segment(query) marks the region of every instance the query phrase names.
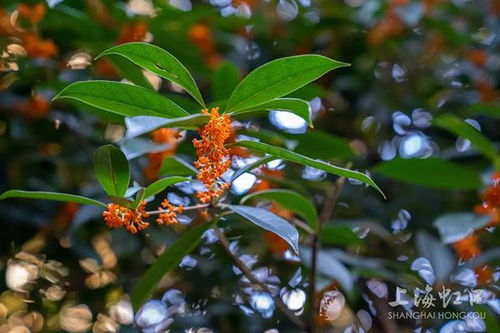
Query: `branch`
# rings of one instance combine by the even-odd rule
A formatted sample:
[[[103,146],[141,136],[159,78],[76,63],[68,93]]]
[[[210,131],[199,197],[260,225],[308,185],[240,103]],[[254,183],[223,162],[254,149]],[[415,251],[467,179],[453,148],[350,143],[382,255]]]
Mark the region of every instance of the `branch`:
[[[261,289],[270,294],[273,298],[275,302],[278,307],[288,319],[298,326],[302,328],[304,327],[304,323],[293,313],[281,299],[279,296],[273,296],[273,294],[269,287],[265,284],[259,281],[254,275],[250,268],[238,257],[231,252],[230,247],[229,241],[224,234],[218,227],[214,227],[214,230],[220,241],[223,247],[235,263],[238,268],[248,280],[254,284],[258,285]]]
[[[201,209],[208,208],[209,206],[209,204],[198,204],[200,205],[195,205],[191,206],[183,207],[183,212],[185,211]],[[160,213],[164,213],[167,210],[157,210],[153,211],[148,211],[147,213],[151,215],[160,214]]]
[[[328,191],[323,208],[320,214],[317,229],[313,234],[313,237],[311,246],[312,254],[311,260],[310,281],[309,298],[311,303],[310,310],[310,327],[309,332],[314,333],[317,331],[315,319],[316,314],[319,313],[318,304],[316,297],[316,286],[317,264],[317,256],[321,246],[320,241],[320,236],[322,232],[323,225],[330,219],[334,210],[345,182],[345,177],[339,177],[333,186]],[[351,168],[352,164],[350,161],[346,166],[347,170]]]

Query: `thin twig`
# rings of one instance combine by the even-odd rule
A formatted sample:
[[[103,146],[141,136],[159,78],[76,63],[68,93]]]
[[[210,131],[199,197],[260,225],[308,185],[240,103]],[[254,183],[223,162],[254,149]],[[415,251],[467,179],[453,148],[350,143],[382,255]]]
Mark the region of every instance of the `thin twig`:
[[[235,263],[238,268],[249,281],[254,284],[258,285],[261,289],[270,294],[273,298],[275,302],[278,307],[288,319],[298,326],[302,328],[305,326],[301,319],[294,314],[281,299],[279,295],[275,296],[267,285],[259,281],[254,275],[250,268],[238,257],[231,252],[230,247],[229,241],[224,234],[218,227],[214,227],[214,230],[220,241],[222,245],[225,250]]]
[[[296,218],[294,218],[290,220],[291,223],[299,227],[309,234],[311,235],[315,233],[315,230],[305,223]]]
[[[196,205],[184,207],[181,209],[184,211],[194,210],[207,208],[210,205],[208,204],[199,204],[197,205]],[[164,210],[157,210],[153,211],[148,211],[147,213],[150,215],[158,214],[163,213],[166,211]]]
[[[310,306],[310,312],[309,332],[314,333],[317,331],[315,318],[319,311],[318,307],[319,303],[316,298],[316,286],[317,264],[317,257],[321,247],[320,240],[320,236],[322,232],[323,226],[331,217],[332,215],[345,182],[345,177],[339,177],[335,183],[328,191],[323,208],[320,214],[316,231],[312,234],[311,255],[310,286],[309,292]],[[344,168],[350,169],[353,163],[349,162]]]

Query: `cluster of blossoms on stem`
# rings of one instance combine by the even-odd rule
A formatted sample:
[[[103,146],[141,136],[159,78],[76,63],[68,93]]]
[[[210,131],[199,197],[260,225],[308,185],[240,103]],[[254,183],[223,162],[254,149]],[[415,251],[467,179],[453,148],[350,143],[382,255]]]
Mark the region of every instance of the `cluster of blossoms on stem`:
[[[108,204],[108,209],[102,212],[106,225],[111,228],[118,228],[125,227],[130,232],[134,234],[145,229],[149,226],[149,223],[142,219],[149,217],[150,213],[145,210],[146,202],[143,200],[139,206],[135,209],[128,208],[115,203]],[[177,215],[183,212],[183,206],[179,206],[177,207],[169,203],[169,201],[165,199],[158,208],[158,212],[150,212],[152,213],[159,213],[156,222],[161,225],[165,224],[170,225],[178,223]]]
[[[170,203],[167,199],[164,199],[159,208],[160,213],[155,221],[159,224],[165,224],[169,225],[178,223],[177,216],[178,213],[182,213],[183,209],[182,205],[177,207],[171,204]]]
[[[145,210],[146,201],[142,201],[140,205],[135,209],[130,209],[114,203],[108,204],[108,209],[102,213],[104,219],[107,226],[111,228],[117,228],[124,227],[130,232],[134,234],[139,231],[143,230],[149,226],[148,222],[143,221],[143,218],[147,218],[149,215]]]
[[[231,158],[230,151],[223,145],[232,134],[230,115],[225,114],[219,115],[219,108],[212,108],[210,112],[206,109],[201,110],[203,114],[210,115],[210,121],[198,130],[201,139],[194,139],[193,142],[198,158],[194,165],[198,170],[197,178],[205,185],[206,191],[196,193],[198,198],[202,203],[209,203],[221,196],[224,191],[229,188],[229,183],[219,180],[229,168],[231,163]]]

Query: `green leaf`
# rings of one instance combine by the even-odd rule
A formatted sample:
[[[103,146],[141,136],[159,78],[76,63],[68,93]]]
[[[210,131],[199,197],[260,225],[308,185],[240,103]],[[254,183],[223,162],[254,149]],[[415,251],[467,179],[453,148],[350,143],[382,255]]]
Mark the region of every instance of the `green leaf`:
[[[339,224],[333,224],[329,225],[325,225],[320,236],[322,244],[328,245],[339,246],[347,246],[360,243],[362,241],[357,234],[350,226]]]
[[[192,96],[202,107],[206,107],[196,83],[189,72],[180,61],[171,54],[159,47],[147,43],[137,42],[133,42],[116,46],[109,49],[100,54],[96,59],[106,55],[112,54],[122,56],[139,66],[159,76],[176,83]]]
[[[385,199],[385,195],[371,178],[365,174],[360,172],[338,167],[322,161],[313,159],[308,157],[288,150],[284,148],[269,145],[264,143],[251,141],[241,141],[234,144],[259,152],[269,154],[278,158],[308,166],[328,172],[337,175],[358,180],[371,186],[381,193]]]
[[[436,238],[424,232],[419,232],[416,236],[416,243],[419,254],[428,259],[436,276],[437,282],[447,281],[449,279],[450,275],[455,266],[456,262],[455,258],[450,248],[442,243]]]
[[[110,201],[121,206],[131,209],[135,209],[138,205],[136,205],[136,201],[131,198],[120,197],[111,195],[109,197]]]
[[[488,138],[470,124],[453,115],[449,114],[446,114],[438,116],[434,119],[434,124],[447,130],[458,136],[462,137],[469,140],[474,147],[478,150],[485,156],[493,160],[497,159],[497,152],[495,146],[490,142]]]
[[[267,110],[278,111],[287,111],[293,113],[302,118],[312,127],[311,114],[311,109],[309,103],[303,100],[294,98],[278,98],[273,100],[252,108],[233,112],[231,112],[231,115],[236,115],[250,112],[255,111]]]
[[[140,137],[136,137],[134,138],[125,138],[120,141],[119,144],[121,150],[126,156],[127,160],[131,160],[141,156],[148,153],[154,153],[164,151],[170,147],[168,144],[157,144],[148,139]]]
[[[240,72],[238,68],[230,62],[224,61],[217,68],[213,74],[212,92],[212,96],[213,100],[225,100],[230,97],[231,93],[238,84],[240,80]]]
[[[148,198],[162,191],[167,187],[180,182],[190,181],[191,179],[183,177],[175,176],[173,177],[169,177],[158,180],[146,187],[144,197]]]
[[[456,242],[472,234],[476,230],[484,228],[490,221],[490,216],[480,216],[470,212],[463,212],[461,213],[452,213],[440,215],[433,223],[433,224],[439,231],[442,241],[447,244]]]
[[[125,156],[121,151],[121,150],[112,145],[106,145],[97,149],[94,160],[96,176],[101,185],[107,194],[111,196],[123,197],[128,187],[130,180],[129,164]]]
[[[235,213],[241,216],[260,227],[277,235],[287,242],[296,253],[298,253],[298,239],[299,235],[296,229],[284,219],[272,213],[267,210],[248,206],[234,205],[230,205],[229,208]]]
[[[332,254],[323,250],[318,251],[316,260],[317,262],[317,269],[320,274],[327,277],[333,279],[338,282],[343,289],[345,291],[349,294],[352,294],[354,286],[355,276],[347,269],[345,265]],[[302,261],[307,267],[311,267],[312,262],[311,258],[312,258],[311,250],[309,248],[301,247],[301,257]]]
[[[262,142],[272,145],[277,146],[286,146],[287,141],[286,137],[276,132],[277,131],[268,130],[261,128],[256,129],[239,129],[237,134],[241,134],[255,138]]]
[[[339,67],[349,66],[348,64],[340,62],[318,55],[300,55],[279,59],[269,62],[253,71],[240,82],[233,92],[227,104],[226,112],[236,112],[247,109],[251,109],[292,92],[332,70]]]
[[[130,117],[143,115],[171,118],[187,116],[190,114],[171,101],[161,96],[152,90],[129,84],[110,81],[84,81],[74,83],[63,89],[54,99],[72,99],[109,112]]]
[[[481,182],[479,174],[474,170],[468,168],[461,165],[437,158],[417,159],[405,159],[398,158],[381,163],[374,167],[373,171],[395,180],[441,189],[475,189],[481,186]]]
[[[467,108],[470,114],[481,114],[486,115],[491,117],[500,118],[500,105],[496,104],[483,104],[482,103],[478,104],[472,105],[468,107]]]
[[[153,293],[156,287],[164,275],[176,268],[179,264],[184,256],[188,254],[196,247],[205,231],[212,227],[216,220],[199,225],[187,231],[183,234],[169,247],[159,257],[156,261],[145,273],[139,281],[132,294],[132,303],[135,310],[137,311],[141,306]]]
[[[277,159],[275,157],[271,156],[267,156],[257,160],[254,162],[250,163],[239,169],[232,175],[231,174],[231,178],[230,182],[232,182],[240,176],[245,173],[250,172],[254,169],[262,165]]]
[[[167,119],[162,117],[148,116],[126,117],[125,120],[127,131],[126,137],[131,138],[150,132],[161,127],[170,128],[192,129],[196,129],[206,124],[209,120],[210,116],[202,114],[189,115],[191,116]]]
[[[179,176],[193,176],[197,174],[197,170],[191,165],[179,158],[174,156],[166,157],[163,161],[159,174],[162,176],[176,175]]]
[[[149,81],[145,76],[142,70],[136,66],[128,60],[124,58],[116,56],[111,56],[110,60],[112,64],[121,76],[127,79],[137,85],[149,89],[153,89],[153,87]]]
[[[107,204],[92,199],[77,195],[61,193],[38,191],[9,190],[5,192],[0,195],[0,200],[11,198],[24,198],[45,200],[49,200],[67,202],[73,202],[81,204],[99,206],[103,207],[107,207]]]
[[[134,201],[134,209],[138,207],[144,199],[145,198],[146,190],[145,188],[140,188],[137,192]]]
[[[311,201],[307,198],[293,191],[281,189],[274,189],[270,190],[267,190],[251,193],[242,198],[240,202],[242,204],[252,199],[261,199],[275,201],[286,209],[300,216],[310,225],[314,228],[316,228],[318,219],[316,209]]]
[[[298,144],[294,151],[300,154],[306,154],[311,157],[328,161],[336,158],[339,159],[344,159],[351,158],[354,154],[350,146],[348,141],[340,137],[335,136],[326,132],[318,130],[311,130],[304,134],[300,135],[289,135],[289,139],[297,140]]]

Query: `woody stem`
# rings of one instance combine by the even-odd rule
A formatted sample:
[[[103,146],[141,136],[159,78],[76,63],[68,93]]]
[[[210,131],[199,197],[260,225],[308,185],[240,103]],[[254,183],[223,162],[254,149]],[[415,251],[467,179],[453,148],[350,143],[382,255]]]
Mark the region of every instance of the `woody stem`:
[[[304,324],[300,318],[295,315],[281,299],[279,295],[274,296],[272,292],[268,286],[264,283],[260,282],[255,276],[249,267],[237,256],[231,251],[229,241],[224,234],[218,227],[214,227],[214,230],[220,241],[224,249],[232,259],[235,263],[238,268],[249,281],[254,284],[259,286],[265,292],[272,296],[277,306],[283,313],[288,319],[298,326],[302,328],[304,327]]]
[[[329,190],[327,193],[324,205],[320,215],[317,227],[315,231],[312,235],[312,239],[311,250],[312,254],[311,261],[311,266],[309,279],[310,285],[309,293],[310,305],[310,312],[309,333],[317,333],[316,321],[315,318],[319,311],[319,303],[316,297],[317,258],[321,248],[320,237],[324,224],[331,218],[345,181],[345,177],[339,177],[334,185]],[[345,166],[346,170],[351,168],[352,164],[350,162]]]

